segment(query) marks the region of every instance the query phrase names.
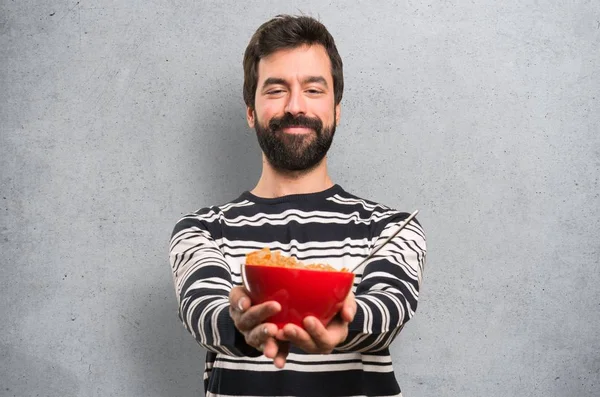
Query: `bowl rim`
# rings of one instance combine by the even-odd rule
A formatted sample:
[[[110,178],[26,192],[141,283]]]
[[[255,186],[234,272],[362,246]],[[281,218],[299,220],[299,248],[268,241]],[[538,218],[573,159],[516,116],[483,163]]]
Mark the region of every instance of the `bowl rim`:
[[[323,273],[342,274],[355,274],[345,267],[346,270],[335,270],[319,269],[300,267],[278,266],[267,265],[263,265],[249,264],[242,263],[241,266],[243,267],[247,266],[251,267],[270,268],[286,269],[298,271],[303,271]]]
[[[251,290],[250,286],[247,280],[246,269],[247,266],[251,267],[260,268],[264,269],[269,268],[288,269],[293,271],[297,271],[318,274],[326,274],[335,275],[352,276],[352,283],[354,283],[355,273],[350,271],[346,271],[336,270],[337,271],[300,268],[280,266],[260,265],[241,263],[240,270],[240,276],[242,280],[242,284],[245,289],[250,292]]]

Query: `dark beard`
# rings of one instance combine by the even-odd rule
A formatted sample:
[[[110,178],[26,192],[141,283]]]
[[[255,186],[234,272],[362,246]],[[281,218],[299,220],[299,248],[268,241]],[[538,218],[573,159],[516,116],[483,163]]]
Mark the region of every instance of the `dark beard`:
[[[316,167],[323,159],[327,153],[332,143],[336,127],[334,122],[331,127],[324,127],[321,119],[302,116],[294,117],[287,112],[283,117],[271,119],[267,127],[262,126],[255,114],[255,128],[259,144],[269,163],[276,169],[280,171],[308,171]],[[294,126],[299,126],[312,129],[314,133],[297,135],[283,133],[282,129]]]

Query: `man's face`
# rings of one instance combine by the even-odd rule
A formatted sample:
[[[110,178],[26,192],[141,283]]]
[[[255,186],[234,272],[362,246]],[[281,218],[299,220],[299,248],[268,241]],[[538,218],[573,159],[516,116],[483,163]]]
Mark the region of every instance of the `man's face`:
[[[330,60],[324,47],[317,45],[299,47],[292,49],[280,50],[260,60],[258,67],[258,82],[255,97],[255,110],[247,108],[247,117],[250,127],[254,127],[262,150],[270,164],[275,168],[282,171],[299,171],[308,170],[319,164],[326,154],[331,144],[340,115],[340,106],[335,104]]]

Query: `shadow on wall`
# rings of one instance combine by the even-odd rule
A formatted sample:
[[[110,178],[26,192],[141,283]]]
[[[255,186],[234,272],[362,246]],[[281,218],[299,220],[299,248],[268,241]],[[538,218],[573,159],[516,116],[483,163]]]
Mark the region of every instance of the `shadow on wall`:
[[[0,366],[1,370],[0,381],[0,396],[12,397],[31,396],[51,396],[74,397],[79,395],[80,387],[76,374],[59,365],[58,363],[50,361],[38,356],[33,356],[17,349],[13,346],[0,344]]]
[[[166,254],[163,263],[159,257],[154,268],[160,270],[147,278],[151,282],[136,284],[135,297],[129,301],[138,306],[125,308],[130,313],[121,313],[121,329],[127,351],[123,353],[135,378],[128,381],[135,395],[142,395],[168,397],[173,396],[189,397],[203,395],[203,376],[205,352],[183,326],[178,318],[175,294]],[[235,92],[232,88],[226,92],[214,89],[209,97],[215,99],[210,105],[198,104],[202,107],[194,127],[198,134],[193,136],[186,154],[196,157],[202,165],[191,187],[191,194],[201,198],[200,206],[222,204],[238,197],[241,192],[252,188],[260,175],[261,156],[254,132],[247,125],[245,119],[245,107],[241,100],[241,88]]]
[[[242,97],[242,87],[240,81],[238,86],[228,86],[221,88],[214,88],[210,97],[212,101],[209,112],[200,112],[201,116],[196,121],[197,128],[207,130],[202,132],[203,141],[198,142],[196,153],[202,152],[203,159],[203,168],[199,174],[196,189],[209,189],[209,194],[204,196],[209,201],[203,205],[218,205],[232,200],[238,197],[243,191],[252,189],[260,177],[261,167],[261,152],[253,129],[249,128],[246,121],[246,109]],[[222,76],[225,81],[227,76]]]

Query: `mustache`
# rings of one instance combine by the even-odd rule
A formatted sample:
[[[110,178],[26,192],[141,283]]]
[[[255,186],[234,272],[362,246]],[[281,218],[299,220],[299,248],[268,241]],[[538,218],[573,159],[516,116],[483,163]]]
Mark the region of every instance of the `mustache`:
[[[278,118],[274,118],[270,120],[269,125],[269,129],[274,132],[280,130],[284,128],[293,127],[303,127],[312,129],[319,134],[323,127],[323,124],[321,120],[317,118],[314,118],[301,115],[295,117],[287,112],[284,116]]]

